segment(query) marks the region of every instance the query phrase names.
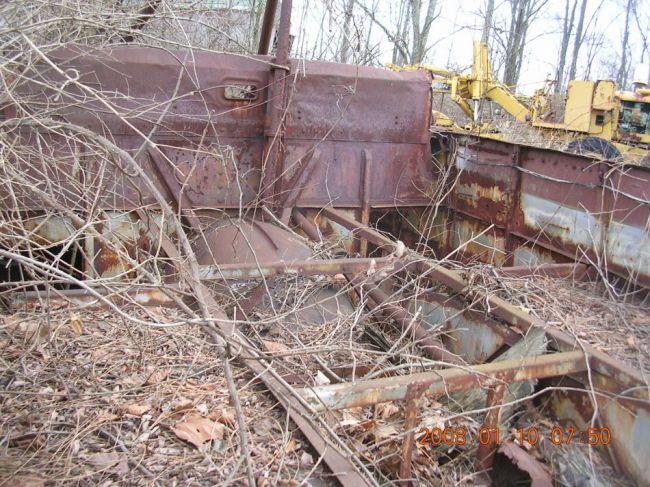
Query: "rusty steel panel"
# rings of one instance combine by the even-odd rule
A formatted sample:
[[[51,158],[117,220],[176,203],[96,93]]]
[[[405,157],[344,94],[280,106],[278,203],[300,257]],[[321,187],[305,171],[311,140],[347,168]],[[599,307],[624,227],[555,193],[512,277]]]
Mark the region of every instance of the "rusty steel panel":
[[[650,407],[647,401],[628,399],[629,391],[619,387],[615,389],[617,394],[612,394],[613,381],[606,375],[596,372],[591,379],[598,393],[594,395],[588,390],[582,390],[581,384],[567,377],[546,380],[544,386],[549,387],[551,392],[543,400],[544,407],[550,414],[563,424],[584,432],[593,425],[594,413],[594,398],[596,402],[598,415],[597,426],[610,428],[611,434],[611,445],[604,446],[617,469],[626,473],[641,485],[650,485],[650,472],[647,467],[648,437],[650,433]],[[602,390],[611,392],[603,395]]]
[[[287,116],[286,139],[316,140],[327,139],[336,141],[361,142],[390,142],[398,144],[428,144],[430,115],[422,108],[430,106],[430,77],[424,73],[395,72],[371,67],[322,62],[305,62],[303,71],[299,69],[303,62],[294,61],[295,70],[301,71],[295,85]]]
[[[492,357],[504,344],[513,345],[521,336],[488,317],[483,313],[469,309],[462,303],[442,294],[429,292],[422,294],[421,298],[412,300],[408,304],[408,309],[413,315],[417,312],[425,326],[433,331],[441,333],[442,342],[453,353],[457,354],[470,364],[483,363]]]
[[[254,203],[262,192],[262,166],[268,117],[269,95],[273,86],[268,57],[199,52],[171,51],[129,45],[100,50],[79,47],[56,51],[51,58],[64,73],[75,73],[78,82],[70,83],[46,64],[37,65],[36,80],[64,88],[60,91],[30,84],[23,94],[26,102],[48,109],[48,117],[91,130],[132,154],[139,152],[148,136],[160,151],[161,166],[185,188],[184,198],[173,197],[160,179],[147,151],[140,151],[138,162],[172,201],[184,201],[190,206],[206,208],[233,208]],[[434,179],[429,142],[430,101],[429,76],[423,73],[395,73],[384,69],[292,60],[290,64],[296,75],[283,77],[287,102],[284,140],[279,169],[282,182],[274,188],[280,194],[303,156],[318,147],[321,152],[317,166],[298,198],[299,205],[320,208],[330,203],[359,208],[363,204],[359,188],[363,151],[370,153],[373,161],[372,190],[367,196],[371,206],[403,206],[428,204],[427,193]],[[46,147],[51,152],[49,174],[64,190],[58,201],[71,209],[82,200],[84,183],[101,179],[103,186],[96,188],[106,208],[130,209],[155,203],[143,184],[111,165],[97,161],[78,147],[70,147],[63,134],[25,128],[21,132],[26,147]],[[41,209],[47,202],[27,192],[18,195],[20,209]],[[12,207],[8,188],[0,188],[2,207]],[[31,171],[40,171],[39,155],[36,150],[30,159]],[[232,88],[243,90],[244,99],[233,99]],[[92,94],[90,89],[102,92],[102,101]],[[10,121],[12,109],[7,107],[5,114]],[[33,174],[34,182],[46,179]]]
[[[447,229],[445,233],[437,231],[437,248],[449,253],[462,245],[461,256],[472,257],[498,265],[536,265],[542,263],[558,263],[575,260],[585,263],[606,262],[608,271],[650,288],[650,169],[638,166],[612,165],[583,156],[547,149],[516,145],[492,139],[461,137],[458,155],[453,163],[459,175],[458,182],[445,202],[448,215],[437,223]],[[491,229],[478,237],[491,225]]]
[[[508,219],[508,210],[511,200],[514,196],[510,190],[513,186],[516,174],[512,169],[513,163],[512,148],[507,146],[488,147],[481,154],[481,160],[476,159],[475,154],[471,147],[459,147],[456,159],[456,167],[460,174],[451,197],[452,206],[455,211],[478,218],[483,221],[504,227]]]
[[[171,51],[144,47],[123,46],[103,49],[78,48],[70,47],[53,53],[50,57],[62,71],[78,72],[78,83],[69,83],[60,98],[56,98],[58,92],[33,84],[33,91],[25,94],[38,103],[45,97],[52,102],[51,114],[101,133],[116,136],[137,136],[136,129],[146,134],[156,125],[160,116],[166,114],[156,130],[155,137],[206,136],[257,137],[263,128],[265,114],[263,91],[269,81],[268,57],[249,57],[201,52]],[[230,100],[226,98],[226,87],[235,84],[251,84],[256,98],[250,101]],[[46,66],[40,66],[37,75],[48,85],[65,82],[63,77]],[[101,91],[107,102],[102,102],[88,93],[81,85]],[[84,102],[71,106],[66,102],[80,100]],[[114,113],[107,108],[107,103],[118,112]]]
[[[373,169],[369,175],[371,189],[368,196],[370,204],[373,208],[390,207],[424,206],[431,202],[427,196],[436,177],[433,166],[430,161],[431,155],[428,145],[416,143],[332,141],[326,141],[318,144],[321,154],[319,162],[297,200],[297,205],[301,207],[319,208],[331,204],[339,207],[358,208],[362,206],[360,191],[363,179],[362,162],[362,150],[371,151],[373,160]],[[304,157],[313,144],[302,140],[292,140],[287,137],[284,185],[289,182],[297,167],[297,161]]]

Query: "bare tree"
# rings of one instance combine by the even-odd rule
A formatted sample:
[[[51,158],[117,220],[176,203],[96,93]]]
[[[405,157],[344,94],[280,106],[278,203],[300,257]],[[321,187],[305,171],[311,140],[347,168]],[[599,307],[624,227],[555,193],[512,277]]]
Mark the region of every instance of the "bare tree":
[[[577,0],[566,0],[562,28],[562,36],[559,56],[555,79],[556,79],[555,90],[556,94],[562,93],[564,89],[564,78],[566,62],[566,58],[570,40],[574,27],[575,13],[577,5]]]
[[[423,61],[429,50],[427,46],[432,25],[435,20],[440,14],[440,10],[437,6],[437,0],[428,0],[426,4],[421,0],[404,0],[400,3],[398,19],[395,25],[388,25],[379,20],[374,9],[370,9],[360,1],[356,0],[359,6],[374,23],[378,25],[393,45],[393,62],[397,64],[409,63],[418,64]]]
[[[635,12],[635,19],[638,30],[642,40],[643,45],[643,49],[641,55],[641,62],[646,60],[648,64],[648,68],[647,83],[650,87],[650,37],[648,33],[650,30],[650,14],[646,13],[645,17],[641,17],[638,8]]]
[[[251,34],[249,37],[249,48],[250,52],[255,52],[258,43],[262,17],[266,4],[266,0],[252,0],[251,7],[249,13],[249,27]]]
[[[629,46],[630,24],[631,17],[634,15],[636,4],[636,0],[627,0],[624,29],[622,38],[621,55],[619,67],[616,78],[617,85],[622,88],[626,87],[628,80],[630,67],[630,63],[628,57]]]
[[[583,79],[591,79],[592,68],[594,65],[599,53],[602,52],[603,48],[605,45],[605,36],[603,32],[593,32],[584,37],[584,42],[586,43],[587,51],[584,75],[583,74]]]
[[[482,42],[487,45],[489,42],[490,32],[492,28],[493,19],[495,8],[495,0],[487,0],[486,10],[485,12],[483,29],[481,39]]]
[[[519,79],[524,53],[528,30],[532,22],[549,0],[509,0],[511,13],[510,22],[505,51],[506,55],[504,81],[508,85],[516,85]]]
[[[421,22],[422,18],[422,7],[424,6],[422,0],[409,0],[411,14],[412,32],[412,41],[411,56],[410,63],[417,64],[422,62],[427,52],[427,44],[431,28],[433,22],[439,15],[440,11],[436,12],[437,0],[429,0],[426,9],[423,22]]]
[[[396,39],[397,42],[393,42],[393,49],[392,62],[395,64],[404,64],[408,62],[408,57],[405,40],[408,38],[408,27],[410,24],[410,7],[407,1],[402,1],[399,5],[396,27],[397,36]]]
[[[582,0],[581,6],[578,19],[578,23],[576,28],[576,32],[574,40],[571,62],[568,79],[570,80],[575,78],[576,74],[577,64],[579,53],[580,48],[583,42],[585,33],[584,28],[584,22],[587,3],[587,0]]]
[[[340,62],[345,63],[349,62],[351,51],[351,40],[350,42],[352,20],[353,14],[354,0],[343,0],[344,13],[343,11],[344,18],[341,39],[339,57]]]

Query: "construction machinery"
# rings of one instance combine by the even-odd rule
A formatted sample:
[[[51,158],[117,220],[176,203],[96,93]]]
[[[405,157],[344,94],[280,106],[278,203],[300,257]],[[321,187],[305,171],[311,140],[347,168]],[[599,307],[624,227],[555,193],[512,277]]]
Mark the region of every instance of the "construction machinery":
[[[557,139],[572,153],[595,153],[609,160],[641,161],[649,159],[650,137],[650,89],[642,85],[633,91],[618,91],[614,82],[610,80],[591,81],[573,80],[569,82],[562,118],[558,120],[551,93],[553,81],[549,81],[544,88],[538,90],[530,97],[517,97],[509,87],[493,78],[488,59],[487,46],[476,40],[471,73],[462,74],[428,65],[422,65],[403,69],[423,69],[433,74],[432,89],[434,93],[448,94],[451,98],[473,122],[464,129],[494,138],[503,138],[492,124],[481,123],[481,101],[488,100],[494,102],[519,122],[540,129],[542,133]],[[434,124],[445,127],[459,128],[448,116],[439,112],[434,112]]]

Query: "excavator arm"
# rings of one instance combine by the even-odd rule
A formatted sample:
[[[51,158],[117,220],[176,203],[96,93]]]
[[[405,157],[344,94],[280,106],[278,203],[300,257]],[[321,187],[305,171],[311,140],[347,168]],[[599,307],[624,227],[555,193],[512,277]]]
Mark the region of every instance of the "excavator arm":
[[[474,56],[471,74],[459,74],[449,70],[429,65],[407,66],[401,69],[408,70],[422,69],[431,73],[433,77],[432,86],[434,93],[448,94],[452,100],[456,103],[469,118],[476,122],[474,109],[469,102],[472,101],[477,102],[483,99],[488,99],[496,103],[520,122],[529,123],[532,118],[531,110],[517,99],[513,93],[504,85],[493,79],[489,65],[487,54],[487,46],[479,41],[474,41]],[[389,69],[400,69],[390,65]]]
[[[531,111],[514,96],[513,93],[503,86],[495,83],[490,83],[486,92],[486,97],[500,106],[521,123],[529,123],[532,119]]]

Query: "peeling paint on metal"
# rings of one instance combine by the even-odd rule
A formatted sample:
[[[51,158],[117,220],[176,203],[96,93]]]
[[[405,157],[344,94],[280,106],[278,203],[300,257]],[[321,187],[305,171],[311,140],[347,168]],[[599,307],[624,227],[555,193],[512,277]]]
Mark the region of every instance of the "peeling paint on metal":
[[[551,201],[524,193],[521,197],[521,205],[525,220],[525,224],[529,227],[564,241],[587,248],[594,248],[598,246],[602,237],[601,233],[602,227],[595,216],[589,215],[583,210],[567,207]]]
[[[610,224],[607,236],[607,256],[614,263],[629,270],[630,275],[641,274],[650,275],[650,233],[648,229],[644,229],[619,222],[613,221]]]

